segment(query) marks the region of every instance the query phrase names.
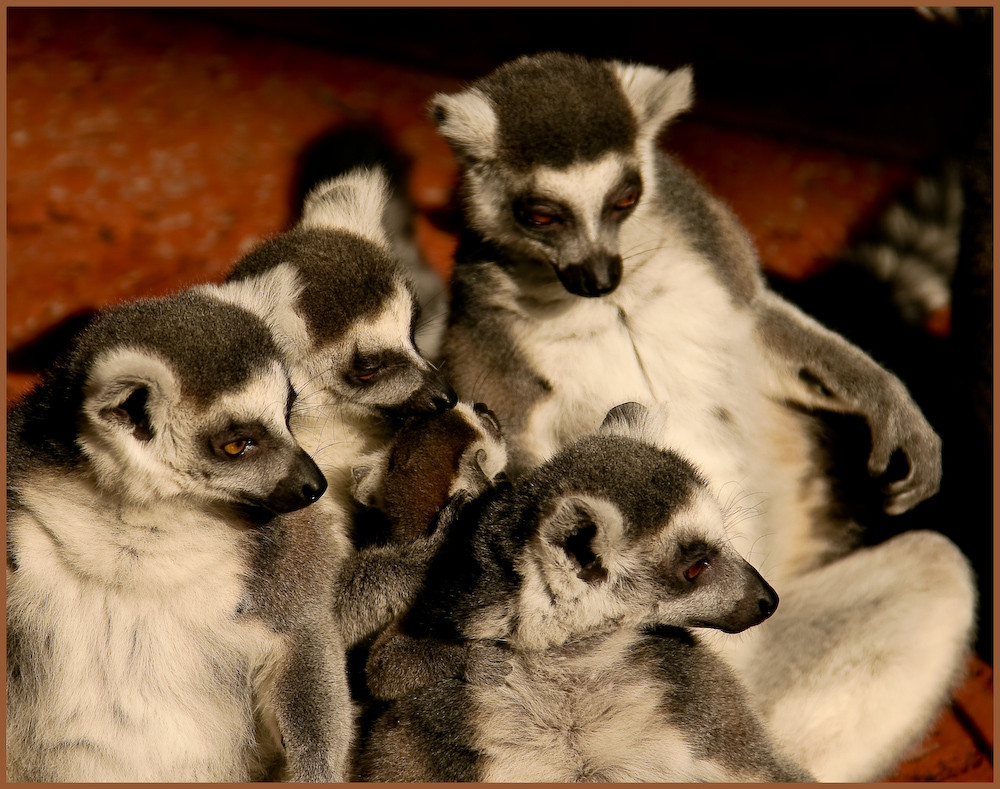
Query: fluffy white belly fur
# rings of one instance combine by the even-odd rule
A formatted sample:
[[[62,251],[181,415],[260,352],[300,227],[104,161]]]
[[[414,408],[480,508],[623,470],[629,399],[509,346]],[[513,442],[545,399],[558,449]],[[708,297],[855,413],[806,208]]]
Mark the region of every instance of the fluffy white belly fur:
[[[245,579],[238,537],[228,524],[218,522],[149,524],[149,533],[142,537],[135,528],[116,531],[81,512],[60,512],[61,522],[47,519],[45,495],[33,500],[34,511],[15,520],[23,561],[7,586],[8,623],[26,622],[28,642],[44,655],[32,683],[40,689],[37,709],[24,709],[24,721],[34,720],[29,730],[18,717],[8,720],[8,766],[31,761],[31,750],[44,749],[55,757],[45,762],[59,766],[49,780],[104,781],[194,781],[249,780],[260,776],[251,759],[255,752],[251,687],[262,650],[277,646],[261,626],[237,617]]]
[[[611,642],[590,654],[568,658],[547,652],[519,654],[504,684],[476,687],[474,747],[483,754],[480,780],[490,782],[642,782],[719,781],[731,776],[718,764],[696,757],[678,729],[670,725],[661,706],[664,689],[662,681],[639,669],[623,677],[620,659],[630,640],[616,635]]]
[[[809,467],[809,439],[800,416],[766,398],[761,380],[765,362],[755,341],[750,316],[732,307],[728,295],[702,262],[674,260],[667,271],[651,277],[652,264],[633,271],[613,295],[600,299],[578,299],[560,318],[535,320],[529,315],[514,335],[537,371],[553,384],[553,392],[532,411],[523,431],[512,440],[539,462],[573,440],[596,429],[611,408],[629,400],[663,406],[666,427],[661,443],[684,454],[702,473],[727,512],[735,547],[764,573],[778,567],[791,572],[804,569],[817,554],[806,513],[823,490],[803,488]]]

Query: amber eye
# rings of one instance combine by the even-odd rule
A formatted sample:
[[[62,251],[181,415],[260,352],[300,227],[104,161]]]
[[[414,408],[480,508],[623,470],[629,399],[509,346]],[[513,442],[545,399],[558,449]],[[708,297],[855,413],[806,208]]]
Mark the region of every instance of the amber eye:
[[[615,202],[613,207],[617,211],[623,211],[632,208],[637,202],[639,198],[639,191],[634,191]]]
[[[528,213],[527,218],[530,223],[537,226],[547,226],[556,222],[557,218],[554,214],[538,211]]]
[[[710,566],[707,559],[701,559],[693,564],[684,571],[684,575],[687,580],[692,581],[701,574],[703,570]]]
[[[225,444],[222,448],[224,453],[232,457],[236,457],[242,455],[250,444],[250,440],[246,439],[236,439]]]

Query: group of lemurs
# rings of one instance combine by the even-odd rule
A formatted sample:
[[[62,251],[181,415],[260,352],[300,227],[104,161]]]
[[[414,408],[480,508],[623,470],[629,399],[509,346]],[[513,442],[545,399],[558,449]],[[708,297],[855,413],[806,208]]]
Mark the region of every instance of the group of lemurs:
[[[692,104],[692,72],[549,53],[514,60],[459,92],[432,98],[431,116],[459,160],[464,220],[441,334],[423,333],[414,263],[401,262],[387,180],[379,170],[358,169],[314,187],[294,228],[260,245],[238,262],[225,282],[107,309],[90,321],[38,387],[8,414],[7,639],[7,779],[13,781],[856,781],[886,775],[933,721],[960,675],[975,624],[975,587],[967,560],[938,532],[910,531],[866,548],[835,498],[818,439],[815,411],[857,415],[871,431],[868,471],[884,488],[884,510],[901,514],[935,493],[941,473],[940,442],[898,378],[766,288],[751,241],[730,212],[658,145],[664,127]],[[904,475],[886,479],[891,458],[902,456]]]

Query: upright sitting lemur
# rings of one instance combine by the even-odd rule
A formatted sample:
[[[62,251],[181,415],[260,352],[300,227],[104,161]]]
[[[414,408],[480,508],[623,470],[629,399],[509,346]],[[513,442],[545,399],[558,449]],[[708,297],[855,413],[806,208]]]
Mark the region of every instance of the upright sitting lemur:
[[[167,299],[135,302],[97,314],[63,359],[8,415],[7,577],[7,780],[16,782],[343,780],[354,725],[330,589],[338,551],[331,532],[311,507],[328,486],[321,471],[291,436],[287,423],[294,394],[281,355],[266,326],[248,311],[193,292]]]
[[[693,461],[721,502],[745,509],[730,536],[741,552],[781,590],[786,604],[774,619],[738,639],[716,639],[754,694],[779,682],[770,657],[788,647],[774,640],[795,608],[789,590],[854,547],[858,527],[838,515],[818,456],[811,408],[863,416],[871,430],[870,473],[881,475],[897,452],[909,463],[906,475],[885,485],[885,510],[902,513],[938,490],[941,444],[900,381],[842,338],[825,329],[765,288],[752,244],[732,214],[656,143],[665,124],[692,104],[691,73],[552,53],[516,59],[458,93],[433,97],[433,117],[460,162],[465,220],[452,280],[452,311],[443,349],[447,372],[461,397],[483,401],[495,411],[509,442],[513,471],[520,474],[599,425],[608,409],[627,400],[666,404],[671,412],[662,441]],[[850,565],[824,569],[847,584],[829,602],[866,599],[893,627],[858,631],[857,650],[873,661],[881,649],[909,657],[876,672],[890,695],[853,693],[856,710],[815,729],[792,715],[773,723],[811,756],[828,752],[822,764],[802,759],[820,779],[865,779],[880,774],[930,722],[963,664],[975,605],[964,558],[944,539],[925,534],[926,551],[895,540],[871,550],[879,576],[851,575]],[[934,576],[942,583],[930,608],[908,607],[903,599],[923,599],[922,579]],[[915,596],[878,602],[881,583]],[[866,687],[867,677],[859,665],[842,687]],[[809,675],[793,673],[787,681],[815,681],[823,666]],[[886,703],[901,712],[886,720]]]
[[[456,513],[416,604],[376,645],[369,660],[369,682],[377,696],[396,699],[375,723],[362,748],[356,775],[374,781],[600,781],[809,780],[808,774],[776,749],[726,664],[684,628],[711,627],[739,633],[773,614],[778,596],[729,544],[721,509],[694,468],[674,452],[659,449],[630,435],[636,423],[620,408],[600,435],[581,439],[514,484],[495,486]],[[396,496],[401,479],[383,476],[384,495]]]

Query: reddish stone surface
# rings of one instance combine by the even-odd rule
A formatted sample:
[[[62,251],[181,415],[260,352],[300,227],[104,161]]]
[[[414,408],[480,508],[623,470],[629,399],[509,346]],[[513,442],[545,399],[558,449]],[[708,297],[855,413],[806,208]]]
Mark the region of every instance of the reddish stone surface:
[[[456,170],[447,147],[426,119],[425,106],[433,92],[458,88],[456,80],[147,11],[8,9],[7,139],[7,345],[15,350],[74,313],[138,297],[161,295],[193,283],[220,279],[237,257],[254,243],[287,227],[295,214],[290,202],[296,157],[311,139],[332,127],[359,118],[377,118],[414,162],[412,193],[422,212],[416,232],[430,260],[443,275],[449,270],[455,238],[430,219],[449,206]],[[680,121],[667,137],[671,147],[742,219],[758,246],[766,268],[799,279],[826,266],[851,233],[911,174],[905,166],[701,123],[696,119]],[[953,707],[917,752],[898,772],[896,780],[992,781],[992,670],[977,660]],[[34,384],[31,373],[7,372],[7,402]],[[934,331],[947,331],[947,314],[933,320]]]

